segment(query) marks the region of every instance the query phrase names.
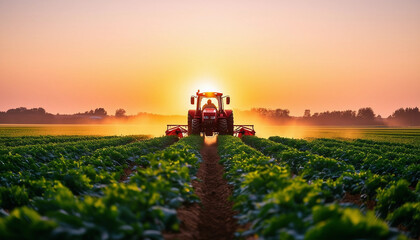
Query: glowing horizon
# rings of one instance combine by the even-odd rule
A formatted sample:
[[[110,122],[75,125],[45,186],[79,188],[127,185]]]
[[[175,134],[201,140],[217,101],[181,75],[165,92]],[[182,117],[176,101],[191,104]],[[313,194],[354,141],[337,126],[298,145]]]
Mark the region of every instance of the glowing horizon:
[[[184,115],[190,107],[189,97],[197,91],[217,91],[232,96],[231,108],[246,110],[255,107],[280,108],[289,109],[294,116],[301,116],[306,108],[316,112],[372,107],[376,113],[386,117],[400,107],[420,106],[420,2],[412,0],[335,1],[331,0],[282,2],[271,0],[262,2],[250,1],[223,1],[199,2],[190,0],[145,2],[137,1],[95,1],[1,1],[0,6],[0,111],[18,107],[42,107],[52,113],[73,113],[103,107],[112,115],[118,107],[126,109],[128,114],[146,112],[169,115],[173,114]]]

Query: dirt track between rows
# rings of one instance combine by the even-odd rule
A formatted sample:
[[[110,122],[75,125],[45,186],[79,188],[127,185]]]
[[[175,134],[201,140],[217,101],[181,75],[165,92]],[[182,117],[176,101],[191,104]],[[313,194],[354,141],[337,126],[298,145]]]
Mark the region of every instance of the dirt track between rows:
[[[180,233],[164,235],[165,239],[230,239],[234,239],[234,233],[237,227],[236,219],[233,217],[235,213],[232,209],[233,203],[228,199],[232,191],[227,182],[223,177],[224,169],[219,163],[220,158],[217,151],[217,146],[216,137],[205,138],[205,143],[200,152],[203,158],[203,160],[198,171],[197,176],[200,181],[194,181],[193,185],[195,192],[201,200],[201,204],[194,204],[182,207],[178,210],[177,215],[181,222]]]

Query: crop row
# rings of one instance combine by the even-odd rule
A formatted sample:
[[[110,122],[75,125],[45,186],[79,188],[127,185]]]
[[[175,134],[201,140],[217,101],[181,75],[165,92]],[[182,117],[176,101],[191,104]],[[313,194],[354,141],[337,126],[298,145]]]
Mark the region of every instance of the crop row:
[[[321,142],[325,144],[330,144],[330,146],[355,146],[367,148],[374,149],[382,153],[388,153],[392,152],[396,153],[415,154],[420,153],[420,148],[417,146],[409,144],[380,141],[376,141],[364,139],[359,139],[343,140],[323,138],[314,139],[315,142]]]
[[[3,211],[0,220],[0,239],[26,239],[36,236],[41,239],[161,239],[161,231],[178,231],[180,223],[176,216],[176,208],[186,202],[196,202],[198,198],[193,193],[191,182],[192,177],[195,173],[201,160],[198,151],[202,143],[202,139],[196,135],[182,139],[164,150],[144,156],[141,162],[146,163],[147,167],[139,167],[136,172],[129,179],[127,183],[114,182],[102,188],[98,195],[92,195],[76,196],[66,187],[56,180],[54,186],[48,188],[42,196],[36,197],[26,206],[16,208],[9,214]]]
[[[381,175],[372,173],[370,170],[361,170],[356,168],[348,161],[320,156],[308,151],[301,151],[270,140],[254,137],[244,137],[243,141],[247,144],[259,150],[268,156],[273,157],[278,164],[292,170],[293,173],[298,175],[307,180],[314,180],[321,179],[336,186],[342,186],[344,192],[340,194],[335,194],[335,201],[345,200],[345,196],[352,196],[356,203],[363,202],[365,207],[373,208],[376,204],[375,210],[376,214],[381,217],[388,220],[394,226],[398,226],[402,224],[406,230],[410,230],[413,236],[418,236],[419,232],[417,230],[420,225],[420,210],[418,205],[412,205],[420,200],[420,184],[417,185],[417,190],[411,190],[407,181],[389,173]],[[413,221],[408,219],[395,221],[395,219],[400,207],[407,210],[406,216],[416,215],[418,220]]]
[[[107,139],[89,140],[74,142],[56,143],[22,146],[10,148],[0,148],[0,173],[7,172],[11,172],[15,173],[21,171],[38,168],[44,164],[54,160],[62,158],[67,159],[72,159],[76,160],[83,156],[89,155],[94,151],[101,148],[124,145],[138,140],[136,138],[127,136],[129,137],[122,137]]]
[[[351,239],[405,239],[405,237],[389,227],[385,222],[376,218],[373,212],[369,211],[364,215],[358,208],[341,206],[336,199],[343,193],[343,185],[330,179],[326,180],[313,180],[310,184],[301,176],[295,176],[285,167],[279,165],[275,160],[244,144],[240,139],[229,136],[219,136],[219,153],[226,170],[226,178],[234,186],[233,199],[235,203],[234,207],[239,212],[238,217],[240,224],[249,225],[249,229],[238,234],[242,236],[253,235],[261,239],[338,239],[342,238]]]
[[[19,206],[26,205],[32,198],[42,195],[47,189],[56,186],[55,180],[58,180],[75,194],[80,194],[95,191],[100,184],[107,184],[118,181],[125,167],[136,162],[140,166],[148,166],[148,161],[144,160],[144,156],[162,149],[175,142],[177,138],[172,136],[151,139],[118,146],[101,148],[94,151],[77,159],[61,157],[53,159],[45,163],[31,159],[24,161],[10,161],[4,165],[5,169],[11,169],[0,173],[0,206],[9,209]],[[86,149],[93,149],[95,148],[87,144]],[[107,143],[110,140],[102,140]],[[91,145],[97,146],[95,142]]]
[[[82,155],[87,155],[92,151],[103,147],[112,146],[116,146],[125,144],[139,140],[147,139],[147,136],[122,136],[124,137],[101,138],[88,140],[84,140],[72,142],[63,142],[42,144],[28,145],[12,147],[0,147],[0,159],[6,157],[5,155],[14,155],[21,156],[27,158],[33,158],[38,161],[47,161],[53,158],[60,156],[70,157],[74,158],[78,158]]]
[[[399,156],[396,154],[405,154],[417,156],[420,152],[420,148],[417,146],[401,143],[393,143],[389,142],[377,141],[362,139],[340,140],[337,139],[323,138],[310,139],[310,141],[305,140],[301,139],[296,139],[274,136],[268,139],[290,146],[292,146],[301,150],[307,150],[311,148],[312,145],[321,144],[326,147],[353,147],[356,149],[361,149],[363,150],[368,149],[373,152],[377,154],[389,154],[390,157]]]
[[[26,136],[12,137],[0,136],[0,148],[8,147],[12,147],[30,145],[43,144],[54,143],[73,142],[87,140],[103,139],[118,138],[117,136],[76,136],[78,135],[72,136],[55,136],[48,135],[44,136]]]
[[[375,147],[368,147],[354,146],[354,141],[350,142],[327,139],[322,139],[310,141],[277,137],[270,137],[269,139],[275,142],[283,144],[304,151],[308,151],[314,154],[343,161],[344,162],[353,165],[358,170],[369,170],[373,173],[381,175],[395,175],[395,180],[403,178],[410,182],[412,186],[415,186],[420,179],[420,154],[415,154],[401,153],[388,149],[379,145]]]
[[[285,166],[289,167],[293,174],[302,175],[302,177],[308,180],[323,179],[337,179],[344,173],[351,173],[355,171],[354,166],[343,161],[338,161],[335,159],[321,156],[305,151],[301,151],[267,139],[255,137],[247,137],[243,137],[243,141],[250,146],[255,148],[264,154],[272,157],[278,160]]]

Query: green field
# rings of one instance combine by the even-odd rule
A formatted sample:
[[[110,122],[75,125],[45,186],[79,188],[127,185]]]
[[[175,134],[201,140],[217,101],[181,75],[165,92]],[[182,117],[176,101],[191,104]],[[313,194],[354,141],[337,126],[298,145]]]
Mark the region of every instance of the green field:
[[[0,131],[0,239],[165,239],[196,239],[196,235],[204,239],[211,239],[208,234],[221,234],[213,236],[235,236],[240,239],[358,239],[418,239],[420,235],[420,128],[397,129],[385,128],[339,128],[335,127],[311,128],[274,128],[270,137],[246,136],[241,139],[233,136],[204,137],[190,136],[179,140],[175,136],[154,137],[143,135],[98,136],[116,134],[111,126],[65,126],[65,136],[59,126],[31,126],[1,126]],[[230,224],[230,232],[218,226]],[[80,134],[90,129],[97,134]],[[261,127],[261,135],[265,136],[266,129]]]

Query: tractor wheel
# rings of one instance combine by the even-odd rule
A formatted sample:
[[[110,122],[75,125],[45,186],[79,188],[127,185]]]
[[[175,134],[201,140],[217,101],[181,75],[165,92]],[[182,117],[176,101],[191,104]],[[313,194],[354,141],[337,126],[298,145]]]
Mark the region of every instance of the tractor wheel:
[[[219,135],[224,135],[228,134],[228,124],[227,119],[219,119],[219,127],[218,125],[219,131]]]
[[[228,131],[228,135],[233,135],[234,131],[234,123],[233,112],[227,119]]]
[[[191,135],[192,133],[192,118],[190,114],[188,114],[188,135]]]
[[[192,119],[192,122],[191,133],[196,135],[200,135],[201,130],[200,127],[201,123],[200,125],[200,119]]]

